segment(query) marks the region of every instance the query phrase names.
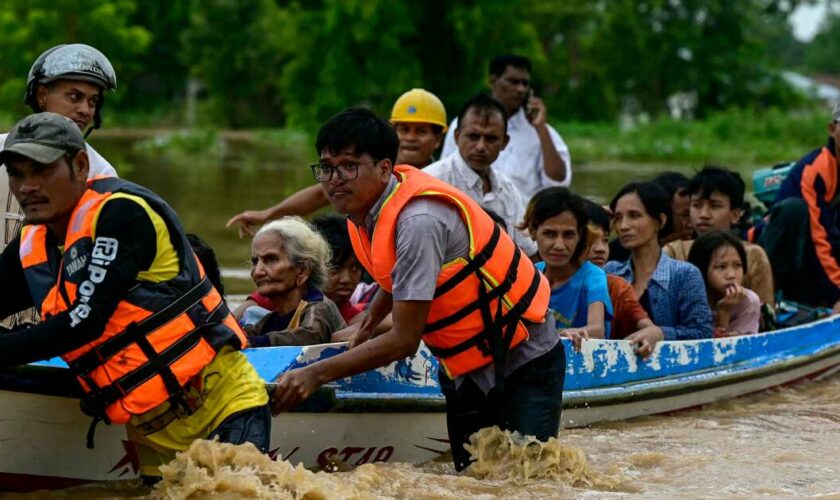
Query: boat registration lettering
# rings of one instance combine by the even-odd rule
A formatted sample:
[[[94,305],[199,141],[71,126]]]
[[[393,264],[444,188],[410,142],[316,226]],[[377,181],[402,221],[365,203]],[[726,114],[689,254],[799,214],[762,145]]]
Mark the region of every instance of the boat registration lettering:
[[[353,465],[359,465],[367,463],[383,462],[387,462],[393,454],[394,450],[393,446],[373,447],[353,447],[347,446],[340,451],[334,447],[327,448],[321,451],[318,456],[317,461],[322,466],[332,459],[337,459],[349,463],[354,457],[359,456]]]

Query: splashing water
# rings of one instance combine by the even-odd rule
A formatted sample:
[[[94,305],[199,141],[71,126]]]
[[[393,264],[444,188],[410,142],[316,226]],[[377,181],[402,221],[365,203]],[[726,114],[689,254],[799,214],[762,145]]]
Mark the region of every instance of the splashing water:
[[[209,441],[197,441],[171,463],[162,467],[163,480],[155,489],[155,497],[173,499],[222,498],[335,499],[376,498],[461,498],[466,495],[490,498],[525,485],[540,483],[544,489],[553,483],[554,488],[578,486],[608,490],[637,491],[621,473],[606,474],[595,471],[589,464],[582,450],[561,444],[556,438],[543,444],[531,437],[523,437],[494,427],[482,430],[472,436],[468,449],[476,461],[465,475],[456,475],[449,465],[432,472],[427,465],[424,469],[407,464],[366,464],[348,472],[335,473],[313,472],[285,461],[272,461],[250,444],[234,445]]]
[[[300,465],[292,466],[288,461],[273,461],[250,444],[234,445],[212,441],[200,440],[193,443],[187,451],[179,454],[171,463],[161,467],[163,480],[155,487],[155,497],[172,499],[221,498],[249,498],[295,499],[358,498],[364,496],[357,489],[330,475],[313,473]]]
[[[609,490],[637,491],[629,479],[617,472],[603,473],[595,471],[590,465],[582,449],[562,444],[558,438],[551,438],[546,442],[542,442],[533,437],[500,430],[496,427],[482,429],[473,435],[466,447],[475,461],[468,470],[468,474],[479,479],[499,479],[521,485],[546,479],[563,484]]]

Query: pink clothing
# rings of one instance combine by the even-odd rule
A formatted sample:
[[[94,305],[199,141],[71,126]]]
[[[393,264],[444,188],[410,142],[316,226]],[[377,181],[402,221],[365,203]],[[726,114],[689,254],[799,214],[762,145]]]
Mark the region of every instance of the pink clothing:
[[[726,336],[734,336],[758,333],[759,328],[760,312],[761,304],[758,295],[750,289],[744,288],[745,295],[744,299],[735,306],[732,311],[728,331],[726,335],[722,335],[715,331],[715,337]],[[713,311],[716,317],[716,311]]]

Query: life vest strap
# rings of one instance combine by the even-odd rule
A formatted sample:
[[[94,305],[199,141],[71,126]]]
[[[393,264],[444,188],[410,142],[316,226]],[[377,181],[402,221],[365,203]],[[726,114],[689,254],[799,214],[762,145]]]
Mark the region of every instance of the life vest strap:
[[[161,375],[170,393],[170,400],[181,396],[182,389],[176,381],[174,392],[169,388],[172,384],[166,382],[167,377],[162,374],[176,361],[196,346],[201,340],[202,330],[211,324],[205,324],[185,335],[165,350],[143,365],[127,374],[105,387],[101,388],[92,387],[90,392],[83,396],[83,403],[90,413],[102,415],[107,407],[123,398],[129,393],[156,375]]]
[[[431,346],[427,342],[427,346],[432,354],[443,359],[457,355],[471,348],[476,347],[485,355],[492,355],[492,343],[489,338],[493,330],[491,325],[487,325],[480,333],[454,346],[444,348]],[[502,327],[510,327],[516,323],[527,309],[539,290],[540,278],[539,273],[536,269],[528,289],[517,304],[499,318],[497,324]],[[506,334],[503,343],[508,348],[513,338],[514,329]],[[486,295],[491,299],[494,294],[492,290]]]
[[[206,276],[196,285],[186,293],[156,313],[139,322],[132,325],[133,334],[129,335],[127,330],[119,333],[68,364],[77,376],[84,377],[100,366],[104,364],[111,358],[136,340],[138,332],[144,337],[152,333],[167,323],[173,320],[196,305],[201,304],[202,299],[212,290],[212,284]],[[146,354],[147,358],[151,359],[150,355]],[[207,322],[212,321],[209,316]]]
[[[436,298],[450,291],[470,275],[476,273],[492,256],[500,239],[501,234],[501,230],[498,224],[494,224],[493,232],[488,242],[482,250],[459,271],[438,287],[436,288],[434,296]],[[518,250],[514,253],[519,254]]]
[[[484,286],[484,278],[480,272],[480,266],[474,267],[473,272],[478,279],[479,283],[479,299],[471,303],[450,315],[433,322],[426,325],[424,332],[426,334],[448,327],[460,321],[481,307],[486,301],[489,306],[489,301],[496,299],[501,300],[504,295],[511,289],[516,279],[516,275],[521,256],[521,252],[517,249],[513,255],[512,261],[504,280],[495,287],[486,293],[482,292]],[[447,281],[447,284],[451,282],[461,274],[460,270],[453,278]],[[485,317],[485,328],[489,319]],[[459,278],[459,282],[466,278]]]

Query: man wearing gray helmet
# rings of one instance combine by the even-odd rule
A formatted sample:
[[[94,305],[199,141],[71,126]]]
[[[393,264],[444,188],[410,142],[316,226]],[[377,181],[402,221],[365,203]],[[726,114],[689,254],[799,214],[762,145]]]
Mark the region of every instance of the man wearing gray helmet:
[[[116,76],[110,61],[97,49],[83,44],[66,44],[50,48],[38,57],[29,71],[24,101],[34,112],[47,111],[64,115],[73,121],[83,132],[87,129],[87,136],[102,124],[101,114],[105,91],[116,89]],[[3,237],[0,246],[0,250],[18,233],[21,217],[19,208],[13,197],[9,195],[8,180],[4,169],[0,173],[0,206],[5,224]],[[113,166],[87,143],[86,148],[90,163],[90,177],[118,176]],[[0,150],[2,150],[7,134],[0,134]]]

